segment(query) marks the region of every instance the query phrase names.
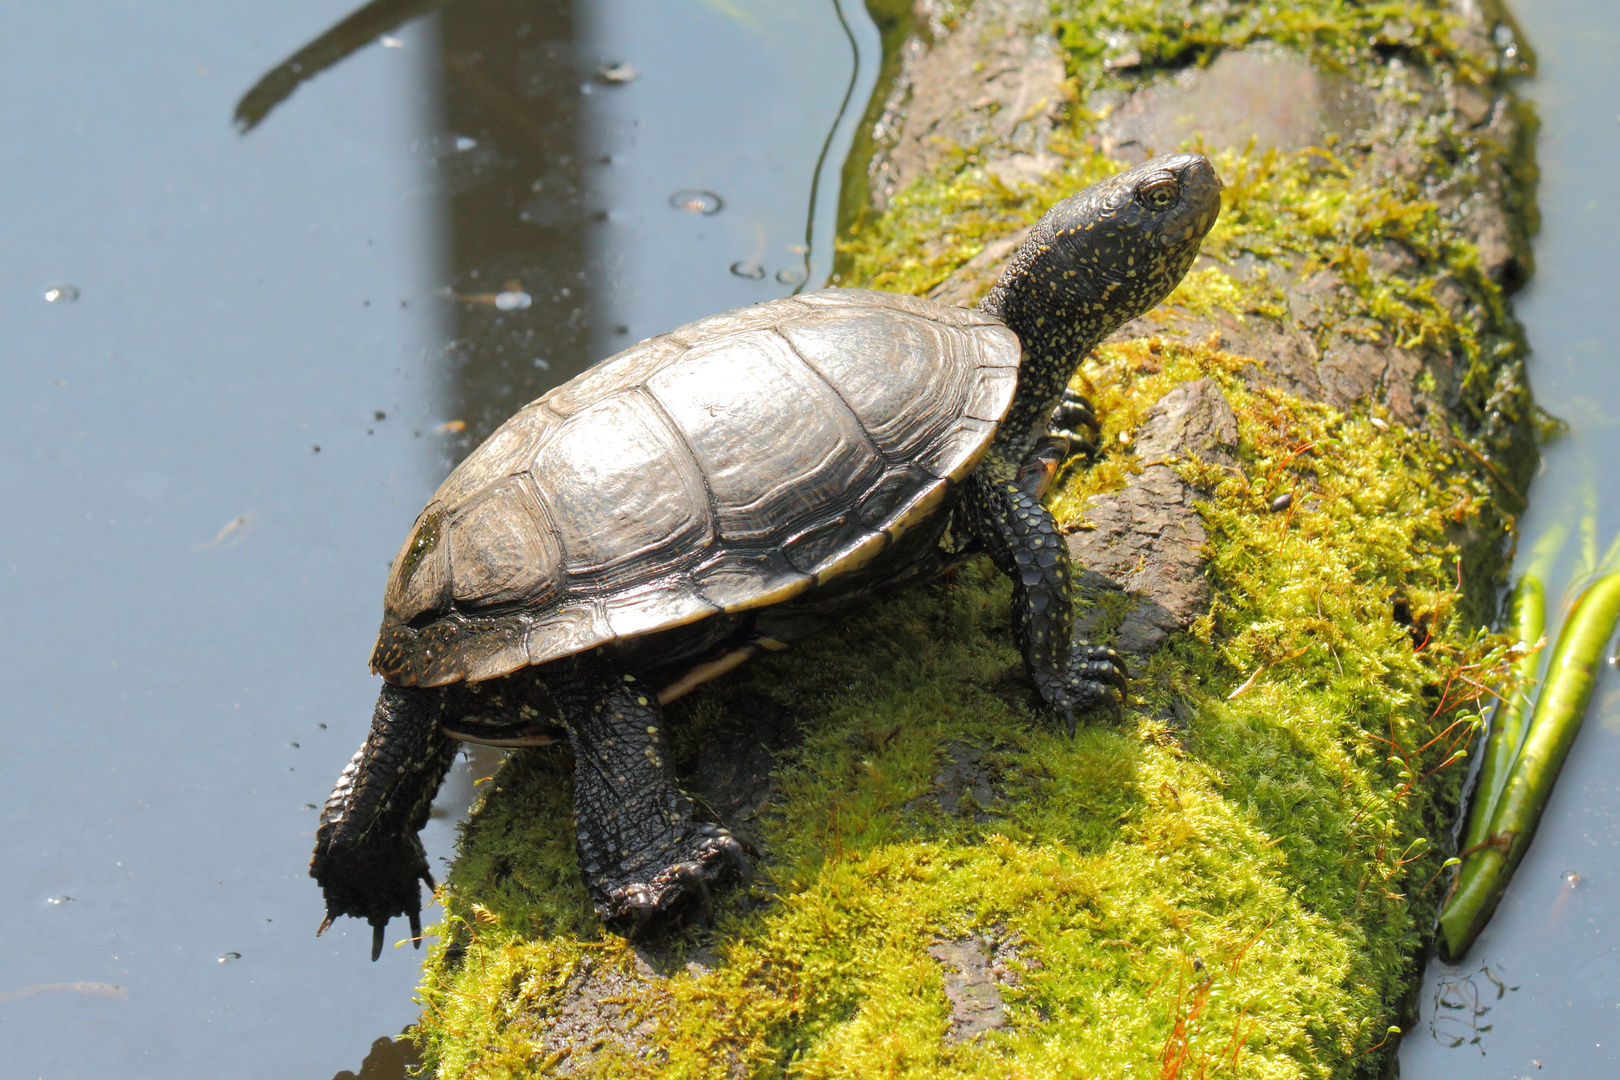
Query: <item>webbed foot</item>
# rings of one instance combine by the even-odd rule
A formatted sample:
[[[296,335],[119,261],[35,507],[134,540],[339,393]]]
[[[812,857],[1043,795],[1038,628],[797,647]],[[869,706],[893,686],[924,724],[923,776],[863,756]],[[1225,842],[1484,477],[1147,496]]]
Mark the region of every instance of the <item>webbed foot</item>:
[[[1121,715],[1129,678],[1129,670],[1124,660],[1110,647],[1077,641],[1072,647],[1069,664],[1064,670],[1035,671],[1035,680],[1042,697],[1064,722],[1069,736],[1075,734],[1077,713],[1099,705],[1108,708],[1117,718]]]
[[[752,868],[742,842],[723,828],[707,824],[694,824],[665,860],[652,860],[637,872],[604,875],[591,883],[599,898],[595,906],[600,919],[634,939],[646,926],[694,911],[705,924],[712,919],[714,907],[710,888],[735,877],[745,883],[752,879]]]
[[[322,889],[327,911],[317,933],[322,935],[340,915],[365,919],[373,928],[372,960],[379,958],[385,928],[393,917],[403,915],[410,921],[413,939],[420,948],[421,883],[434,884],[418,833],[427,821],[433,797],[452,763],[458,745],[437,731],[437,697],[431,692],[385,685],[380,695],[368,738],[343,771],[322,812],[309,872]]]

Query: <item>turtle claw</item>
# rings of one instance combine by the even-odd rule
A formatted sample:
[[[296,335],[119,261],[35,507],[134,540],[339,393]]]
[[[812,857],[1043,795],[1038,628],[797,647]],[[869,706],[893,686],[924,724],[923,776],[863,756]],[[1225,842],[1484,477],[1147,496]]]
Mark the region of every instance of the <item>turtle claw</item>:
[[[373,929],[371,953],[371,961],[376,962],[380,957],[384,939],[384,935],[387,919],[380,922],[373,923]]]
[[[1076,732],[1077,714],[1085,709],[1101,705],[1107,708],[1117,722],[1123,715],[1123,701],[1128,688],[1129,669],[1122,658],[1112,648],[1083,642],[1074,644],[1068,669],[1036,681],[1042,696],[1063,720],[1068,735],[1072,738]]]
[[[1074,651],[1076,664],[1087,678],[1116,687],[1122,695],[1127,691],[1130,672],[1124,660],[1111,648],[1083,644]],[[1081,661],[1082,649],[1088,654],[1085,660]]]
[[[1043,497],[1046,491],[1073,449],[1076,439],[1066,434],[1049,434],[1021,465],[1015,481],[1035,499]]]
[[[316,937],[321,937],[330,928],[334,921],[335,917],[334,913],[328,912],[317,929]]]
[[[733,835],[716,830],[716,834],[721,854],[744,887],[752,885],[754,876],[753,867],[748,855],[757,856],[761,853],[750,844],[746,844]]]
[[[711,887],[733,875],[746,882],[752,879],[752,870],[741,842],[724,829],[705,824],[694,826],[677,848],[687,856],[671,862],[642,879],[605,889],[595,909],[607,925],[620,928],[627,938],[634,939],[651,924],[694,909],[703,924],[713,922],[714,906]]]
[[[1087,398],[1066,386],[1049,419],[1048,430],[1056,434],[1064,434],[1090,445],[1089,441],[1077,435],[1078,430],[1084,428],[1096,433],[1100,430],[1093,405]]]
[[[422,932],[420,916],[420,912],[409,913],[409,921],[412,938],[413,948],[420,950],[422,942]]]
[[[714,913],[714,905],[710,890],[704,878],[702,868],[698,863],[681,863],[673,868],[680,883],[690,894],[693,902],[697,904],[700,924],[706,927],[712,924]]]

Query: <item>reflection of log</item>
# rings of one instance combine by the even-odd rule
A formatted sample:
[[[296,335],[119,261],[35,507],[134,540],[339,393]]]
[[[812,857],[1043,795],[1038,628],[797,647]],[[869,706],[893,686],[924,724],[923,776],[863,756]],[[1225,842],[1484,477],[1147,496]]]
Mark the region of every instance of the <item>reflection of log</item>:
[[[514,758],[472,818],[443,897],[451,916],[425,975],[420,1039],[445,1076],[477,1072],[476,1061],[559,1065],[576,1074],[805,1075],[1347,1075],[1380,1071],[1447,879],[1439,873],[1479,691],[1507,654],[1469,636],[1492,618],[1503,528],[1532,466],[1534,408],[1522,383],[1522,342],[1502,298],[1528,272],[1529,134],[1508,80],[1523,67],[1510,27],[1434,0],[1400,8],[1309,0],[1284,4],[1119,0],[1052,17],[1044,0],[984,0],[907,45],[903,81],[886,99],[869,212],[843,246],[843,282],[973,301],[991,283],[1017,232],[1055,198],[1130,157],[1202,134],[1229,186],[1204,259],[1168,304],[1097,349],[1076,380],[1099,406],[1101,452],[1064,468],[1049,499],[1087,573],[1086,632],[1134,650],[1131,709],[1122,727],[1093,718],[1071,742],[1044,725],[1009,640],[1004,584],[973,562],[944,587],[907,593],[806,647],[754,661],[670,707],[682,774],[697,803],[762,848],[770,886],[724,900],[718,928],[629,945],[599,936],[572,866],[565,758]]]
[[[339,62],[380,36],[415,18],[442,7],[449,0],[373,0],[331,28],[263,76],[238,102],[233,119],[243,134],[253,129],[278,105],[292,94],[299,85]]]

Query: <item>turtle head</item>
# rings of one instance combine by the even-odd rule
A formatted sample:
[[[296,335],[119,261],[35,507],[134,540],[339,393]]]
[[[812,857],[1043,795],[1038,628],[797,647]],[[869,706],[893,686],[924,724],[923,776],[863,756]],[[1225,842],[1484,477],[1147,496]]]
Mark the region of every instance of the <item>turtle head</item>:
[[[1102,294],[1118,296],[1117,305],[1135,317],[1163,300],[1186,273],[1220,210],[1222,185],[1209,161],[1200,154],[1175,154],[1152,159],[1102,182],[1054,206],[1042,220],[1053,232],[1054,268],[1079,270],[1081,262],[1093,268],[1093,279]]]
[[[1013,414],[1047,409],[1091,348],[1121,325],[1153,308],[1168,295],[1189,269],[1220,210],[1221,183],[1208,159],[1198,154],[1172,154],[1151,159],[1056,203],[1034,227],[979,308],[1005,322],[1019,338],[1025,352]]]
[[[1005,320],[1030,350],[1023,323],[1040,322],[1043,330],[1058,322],[1067,325],[1064,337],[1089,338],[1084,351],[1125,322],[1146,312],[1166,297],[1188,270],[1220,209],[1221,183],[1205,156],[1194,154],[1174,154],[1151,159],[1056,203],[1037,224],[981,307]]]

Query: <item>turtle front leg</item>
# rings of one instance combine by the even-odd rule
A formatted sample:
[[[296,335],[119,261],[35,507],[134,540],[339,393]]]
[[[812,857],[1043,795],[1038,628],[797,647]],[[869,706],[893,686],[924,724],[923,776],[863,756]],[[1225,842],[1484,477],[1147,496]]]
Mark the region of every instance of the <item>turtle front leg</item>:
[[[1105,702],[1118,712],[1130,674],[1123,660],[1111,648],[1073,640],[1072,572],[1067,547],[1049,511],[1039,499],[1069,449],[1068,437],[1054,434],[1041,442],[1011,480],[998,480],[977,472],[966,485],[958,512],[969,532],[986,547],[997,567],[1013,579],[1013,634],[1041,696],[1063,719],[1072,735],[1077,711]]]
[[[328,911],[317,933],[322,935],[338,915],[364,918],[373,926],[372,961],[379,958],[386,924],[397,914],[408,917],[414,942],[420,948],[420,881],[435,885],[418,834],[427,821],[433,799],[454,759],[458,744],[438,731],[439,697],[434,691],[385,685],[379,697],[368,738],[343,771],[322,812],[309,874],[321,885]]]
[[[1089,454],[1094,454],[1098,451],[1093,439],[1099,431],[1099,426],[1092,403],[1086,397],[1066,385],[1048,421],[1048,433],[1068,438],[1074,449],[1083,449]]]
[[[695,903],[706,919],[711,912],[710,887],[732,873],[748,878],[750,870],[741,843],[724,829],[693,820],[691,803],[675,786],[664,722],[654,687],[599,661],[583,659],[550,680],[550,692],[560,708],[575,754],[574,822],[579,864],[599,918],[633,936],[649,922]]]

